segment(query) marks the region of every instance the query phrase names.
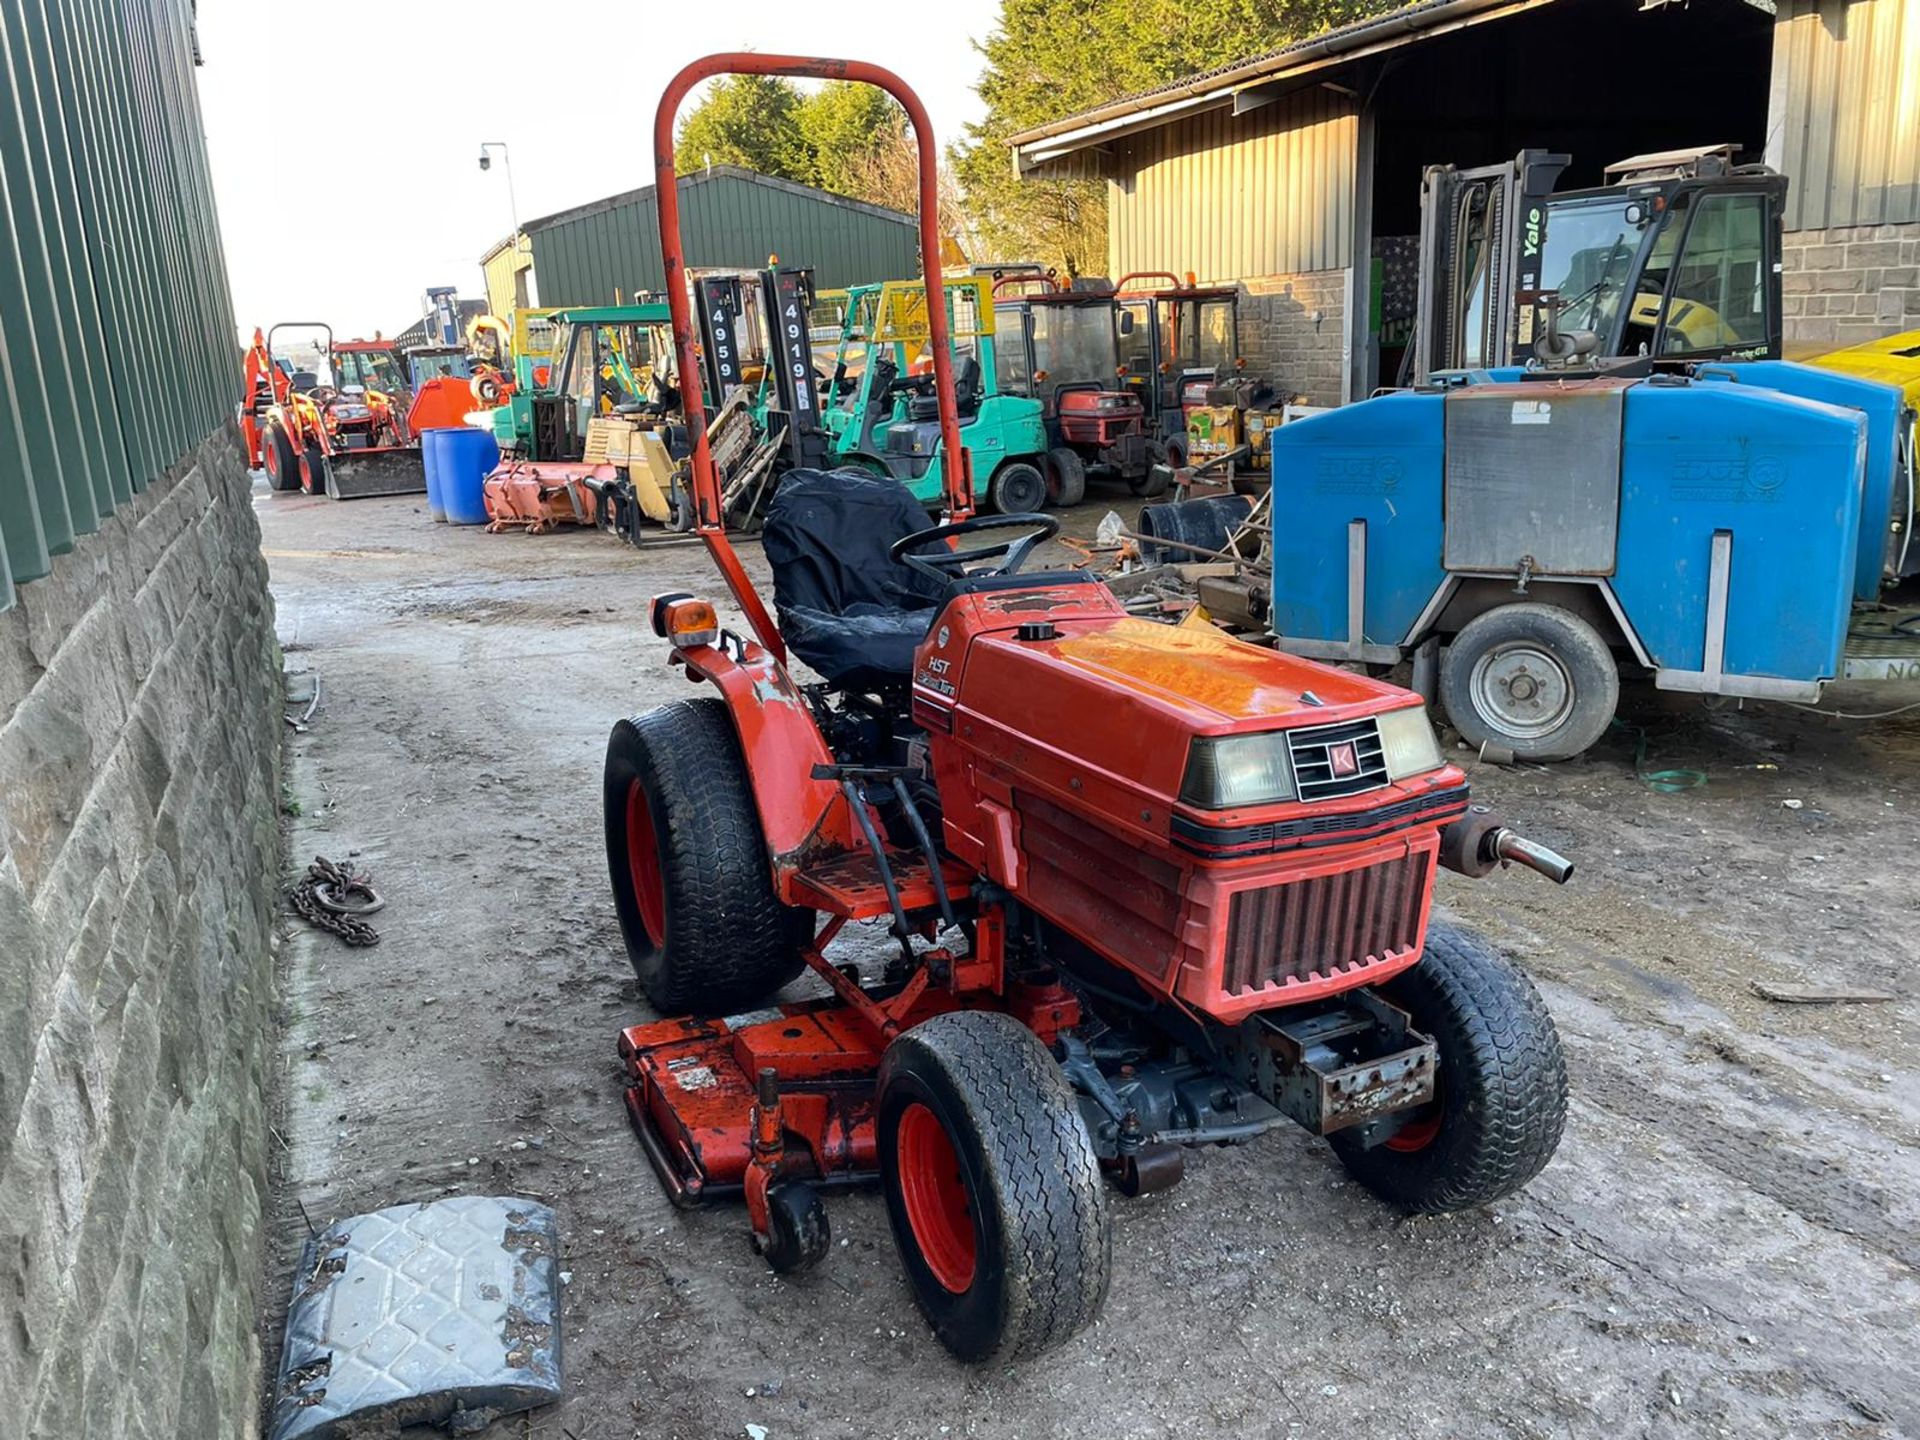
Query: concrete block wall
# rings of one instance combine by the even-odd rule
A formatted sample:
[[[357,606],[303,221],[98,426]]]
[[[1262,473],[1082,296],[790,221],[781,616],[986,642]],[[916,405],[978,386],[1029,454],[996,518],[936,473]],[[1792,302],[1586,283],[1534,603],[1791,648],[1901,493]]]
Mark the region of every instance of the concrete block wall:
[[[1333,406],[1341,402],[1345,344],[1346,270],[1330,270],[1244,280],[1239,309],[1239,339],[1248,374],[1271,379],[1283,396],[1303,392],[1313,404]]]
[[[279,867],[280,666],[250,489],[233,437],[224,430],[115,514],[0,615],[0,1398],[0,1432],[27,1440],[113,1440],[122,1436],[209,1440],[256,1432],[261,1359],[256,1335],[273,972],[270,944]]]
[[[1782,284],[1784,346],[1789,356],[1839,348],[1920,327],[1920,223],[1791,231],[1784,238]]]

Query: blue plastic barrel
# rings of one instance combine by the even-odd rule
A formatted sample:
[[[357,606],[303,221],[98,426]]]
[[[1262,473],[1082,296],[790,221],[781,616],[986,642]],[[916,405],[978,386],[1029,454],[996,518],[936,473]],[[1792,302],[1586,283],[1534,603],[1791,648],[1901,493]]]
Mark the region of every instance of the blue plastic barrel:
[[[444,523],[447,519],[442,491],[441,472],[444,461],[444,436],[450,433],[446,427],[424,430],[421,435],[422,456],[427,488],[429,513],[433,521]]]
[[[499,447],[490,433],[471,427],[441,430],[442,442],[440,473],[441,498],[449,523],[465,525],[486,524],[487,518],[484,501],[484,481],[497,465],[500,457]]]

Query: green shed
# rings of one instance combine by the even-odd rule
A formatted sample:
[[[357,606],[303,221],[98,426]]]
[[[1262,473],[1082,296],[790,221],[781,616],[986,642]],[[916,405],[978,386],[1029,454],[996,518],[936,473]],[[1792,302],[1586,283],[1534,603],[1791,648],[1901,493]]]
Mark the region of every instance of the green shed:
[[[688,262],[692,267],[759,268],[775,253],[786,264],[812,267],[819,288],[836,288],[913,276],[919,272],[917,222],[910,215],[727,164],[678,178],[682,229]],[[523,228],[531,243],[538,303],[544,306],[603,304],[664,288],[655,187],[647,186],[530,221]]]

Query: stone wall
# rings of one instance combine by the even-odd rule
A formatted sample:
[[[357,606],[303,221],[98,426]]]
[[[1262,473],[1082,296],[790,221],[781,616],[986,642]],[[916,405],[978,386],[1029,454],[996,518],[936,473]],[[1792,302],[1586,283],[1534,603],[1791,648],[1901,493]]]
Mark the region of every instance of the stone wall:
[[[1345,269],[1266,277],[1245,281],[1239,309],[1239,339],[1248,374],[1272,379],[1282,396],[1304,393],[1312,404],[1331,406],[1341,404],[1347,276]]]
[[[1902,331],[1920,329],[1920,223],[1794,231],[1785,235],[1782,273],[1784,342],[1788,356],[1841,348]]]
[[[213,1440],[256,1430],[261,1359],[256,1336],[273,973],[270,945],[278,867],[280,666],[249,485],[232,436],[223,429],[175,471],[132,499],[0,615],[0,1387],[8,1436],[108,1440],[127,1435]]]

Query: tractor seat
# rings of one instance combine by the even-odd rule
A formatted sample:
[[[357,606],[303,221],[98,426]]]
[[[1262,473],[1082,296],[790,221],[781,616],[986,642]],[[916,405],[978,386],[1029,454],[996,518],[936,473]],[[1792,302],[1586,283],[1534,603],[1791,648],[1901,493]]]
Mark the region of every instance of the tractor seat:
[[[933,577],[890,558],[893,543],[933,524],[926,509],[896,480],[845,467],[834,471],[794,470],[783,478],[767,512],[762,544],[773,573],[775,603],[789,650],[838,689],[871,689],[910,677],[914,654],[945,597],[945,586]]]

